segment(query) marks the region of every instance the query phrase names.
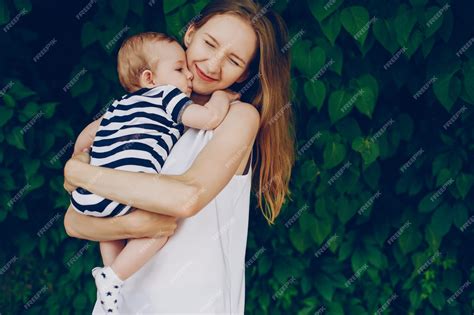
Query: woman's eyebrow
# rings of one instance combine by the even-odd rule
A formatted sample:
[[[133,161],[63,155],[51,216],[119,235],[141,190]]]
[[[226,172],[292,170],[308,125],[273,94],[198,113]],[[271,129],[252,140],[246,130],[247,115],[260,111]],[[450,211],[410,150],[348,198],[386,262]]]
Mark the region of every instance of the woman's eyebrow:
[[[244,60],[234,53],[229,54],[231,55],[238,59],[242,62],[245,67],[246,63]],[[220,45],[218,41],[212,36],[208,33],[205,33],[208,37],[212,39],[215,43],[216,44],[219,46]]]

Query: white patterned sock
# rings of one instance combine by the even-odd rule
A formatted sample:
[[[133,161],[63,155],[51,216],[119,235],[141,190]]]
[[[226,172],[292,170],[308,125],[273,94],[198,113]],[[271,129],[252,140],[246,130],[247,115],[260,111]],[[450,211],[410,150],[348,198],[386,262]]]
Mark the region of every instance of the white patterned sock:
[[[97,267],[92,270],[92,274],[95,279],[96,286],[102,307],[107,314],[119,314],[118,309],[119,301],[121,297],[120,292],[123,282],[115,273],[110,267]]]

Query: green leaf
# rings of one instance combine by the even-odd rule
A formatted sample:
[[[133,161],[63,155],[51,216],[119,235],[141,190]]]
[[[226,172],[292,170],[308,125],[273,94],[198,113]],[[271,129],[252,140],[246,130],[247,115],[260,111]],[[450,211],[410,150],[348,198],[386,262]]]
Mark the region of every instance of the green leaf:
[[[457,203],[452,209],[453,213],[453,222],[456,227],[460,228],[467,222],[468,218],[468,211],[465,205],[461,203]]]
[[[336,124],[336,128],[340,134],[342,136],[346,139],[352,142],[354,138],[360,136],[362,132],[358,123],[355,119],[351,117],[347,117]]]
[[[310,108],[311,107],[316,107],[318,111],[319,112],[324,102],[326,91],[325,84],[318,80],[315,81],[307,81],[304,85],[304,92],[308,102]]]
[[[415,53],[424,40],[424,36],[423,36],[422,32],[417,29],[413,31],[406,46],[406,48],[405,55],[409,58]]]
[[[392,22],[387,20],[379,19],[373,26],[373,32],[374,36],[381,45],[388,51],[393,55],[400,47],[397,45],[395,29]]]
[[[422,236],[420,232],[416,229],[413,227],[408,227],[408,229],[403,232],[399,238],[398,243],[402,252],[406,255],[407,254],[413,251],[420,245],[422,240]]]
[[[346,91],[342,90],[337,90],[330,94],[328,105],[328,109],[331,122],[333,123],[339,120],[349,114],[352,109],[353,104],[348,103],[352,96],[347,93]]]
[[[28,97],[36,95],[36,92],[27,87],[20,82],[19,81],[15,81],[8,92],[16,101],[22,100]]]
[[[442,199],[438,198],[431,200],[433,193],[428,193],[420,202],[418,206],[418,210],[421,212],[430,212],[434,210],[439,204],[441,200]]]
[[[121,21],[123,21],[127,15],[127,14],[129,10],[129,1],[127,0],[115,0],[113,5],[112,6],[112,11],[118,16]]]
[[[92,88],[93,84],[93,80],[92,76],[88,73],[83,74],[85,75],[80,76],[71,88],[71,95],[72,97],[76,97],[87,92]]]
[[[430,225],[429,225],[434,233],[440,238],[441,238],[446,234],[447,234],[451,226],[452,221],[452,217],[451,210],[448,205],[444,204],[442,205],[444,206],[440,206],[434,213],[431,219]]]
[[[385,265],[385,258],[384,256],[378,247],[372,246],[368,246],[366,247],[367,257],[368,259],[371,264],[379,269],[382,269]]]
[[[441,8],[437,6],[433,6],[426,9],[425,8],[424,17],[424,22],[425,34],[426,38],[430,37],[441,27],[443,20],[443,13],[439,16],[435,16]]]
[[[337,13],[330,17],[330,18],[320,22],[321,29],[323,33],[331,43],[334,46],[336,38],[337,38],[340,32],[341,28],[341,26],[340,15]]]
[[[414,11],[406,8],[407,7],[401,7],[401,12],[398,13],[394,21],[394,25],[397,36],[397,41],[401,47],[408,45],[408,40],[411,33],[417,21],[416,15]]]
[[[328,169],[329,169],[333,168],[341,163],[344,159],[346,155],[346,149],[344,145],[336,142],[331,142],[326,145],[323,153],[324,163],[324,167]]]
[[[451,170],[446,168],[442,168],[444,169],[441,169],[437,176],[436,183],[436,187],[440,187],[441,186],[449,180],[453,175],[451,172]]]
[[[19,119],[21,122],[25,122],[29,120],[34,117],[34,116],[39,114],[39,105],[33,102],[28,102],[26,106],[20,111]]]
[[[84,310],[86,305],[88,304],[88,300],[87,295],[86,296],[83,292],[79,292],[74,298],[73,303],[74,310]]]
[[[365,74],[355,80],[356,85],[360,88],[363,89],[368,89],[372,92],[374,97],[376,98],[378,97],[379,89],[377,80],[371,75],[369,74]]]
[[[369,117],[370,118],[372,118],[372,114],[374,110],[376,101],[376,97],[372,91],[368,89],[361,89],[359,94],[355,94],[359,96],[355,99],[355,105],[358,110],[363,114]]]
[[[84,49],[86,47],[98,40],[99,31],[95,26],[93,23],[88,21],[89,22],[86,22],[82,28],[81,37],[81,44]]]
[[[10,120],[13,115],[13,110],[4,107],[0,107],[0,127],[2,127]]]
[[[311,247],[312,245],[311,239],[308,236],[308,234],[303,232],[299,229],[291,229],[289,234],[290,240],[293,245],[300,253],[304,253],[307,249]]]
[[[299,40],[292,46],[291,51],[291,53],[292,63],[296,69],[300,72],[305,74],[308,70],[304,67],[306,67],[306,60],[308,56],[311,46],[311,42],[308,40]],[[307,76],[312,77],[315,73],[311,73]]]
[[[7,2],[3,1],[1,1],[0,4],[0,25],[6,24],[10,19],[10,13],[8,9],[8,5]]]
[[[262,254],[262,256],[258,258],[258,271],[259,275],[264,275],[269,272],[272,266],[272,260],[268,255]]]
[[[163,3],[163,9],[165,14],[167,14],[186,3],[186,0],[164,0]]]
[[[429,296],[429,300],[434,307],[439,311],[443,310],[445,303],[446,298],[441,292],[439,289],[435,289]]]
[[[26,178],[30,178],[33,175],[38,171],[40,165],[40,161],[39,160],[31,159],[24,159],[23,161],[22,159],[23,169],[24,169]]]
[[[3,96],[3,100],[5,104],[6,107],[14,109],[16,105],[16,103],[12,96],[8,95],[9,94],[4,94]]]
[[[380,154],[380,152],[378,144],[368,139],[365,139],[361,137],[357,137],[353,140],[352,144],[352,148],[361,154],[365,165],[368,165],[374,162]]]
[[[342,10],[340,18],[343,26],[353,37],[357,36],[357,41],[362,45],[363,45],[368,34],[368,30],[364,31],[363,29],[369,21],[369,16],[368,12],[364,7],[360,6],[352,6]]]
[[[322,274],[317,274],[319,275],[315,277],[316,290],[320,293],[322,297],[328,301],[331,301],[335,290],[334,284],[333,286],[334,281],[330,280],[326,275]]]
[[[365,250],[359,247],[357,247],[354,252],[351,258],[351,264],[353,272],[356,273],[367,261],[367,256]]]
[[[24,9],[29,12],[32,8],[31,2],[28,0],[14,0],[15,8],[20,11]]]
[[[469,192],[474,182],[474,176],[469,174],[463,173],[461,173],[457,176],[456,181],[456,186],[463,200],[465,198]]]
[[[11,131],[7,133],[6,138],[7,142],[11,145],[21,150],[26,150],[25,143],[24,145],[24,140],[22,130],[20,127],[14,127]]]
[[[332,225],[332,221],[327,219],[318,219],[317,218],[316,223],[310,231],[312,239],[317,243],[315,244],[321,245],[331,231]]]
[[[56,107],[59,103],[57,102],[50,102],[46,103],[43,103],[42,105],[42,109],[41,109],[44,113],[45,118],[51,118],[54,114]]]
[[[310,50],[309,55],[305,55],[305,73],[312,78],[320,71],[321,71],[325,63],[326,58],[326,54],[324,50],[320,47],[314,47],[314,48]]]
[[[321,22],[322,21],[327,17],[331,15],[343,2],[343,0],[330,1],[330,2],[326,0],[308,0],[307,3],[313,16],[315,17],[317,21]]]
[[[342,224],[346,224],[355,214],[357,210],[357,208],[353,207],[346,202],[342,201],[346,199],[339,199],[339,202],[337,212],[338,217]]]
[[[33,176],[29,182],[30,186],[30,188],[28,189],[32,190],[36,189],[40,187],[44,184],[45,181],[43,176],[38,174],[37,174]]]
[[[461,81],[457,77],[452,74],[440,76],[440,78],[434,82],[433,87],[433,91],[437,98],[444,107],[449,112],[456,101],[461,91]]]
[[[346,260],[352,253],[354,249],[353,244],[350,242],[345,242],[343,243],[342,243],[339,249],[339,251],[338,260],[341,261]]]

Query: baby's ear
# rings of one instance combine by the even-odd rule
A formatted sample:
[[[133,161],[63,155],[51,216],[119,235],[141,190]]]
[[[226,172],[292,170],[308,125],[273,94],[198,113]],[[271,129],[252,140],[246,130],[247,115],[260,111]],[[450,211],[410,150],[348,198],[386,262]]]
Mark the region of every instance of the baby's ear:
[[[153,73],[149,70],[145,70],[141,73],[140,78],[140,85],[141,87],[152,88],[155,86],[154,78],[153,77]]]

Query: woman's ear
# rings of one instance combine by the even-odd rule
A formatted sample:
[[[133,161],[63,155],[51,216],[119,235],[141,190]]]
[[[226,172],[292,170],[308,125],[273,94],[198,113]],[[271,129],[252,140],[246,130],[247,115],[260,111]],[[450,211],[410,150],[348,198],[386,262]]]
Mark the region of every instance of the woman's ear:
[[[145,70],[141,73],[140,78],[140,86],[148,88],[152,88],[156,86],[156,84],[154,80],[152,71],[148,70]]]
[[[186,48],[188,48],[191,42],[196,30],[194,24],[191,24],[188,28],[184,36],[184,44]]]

